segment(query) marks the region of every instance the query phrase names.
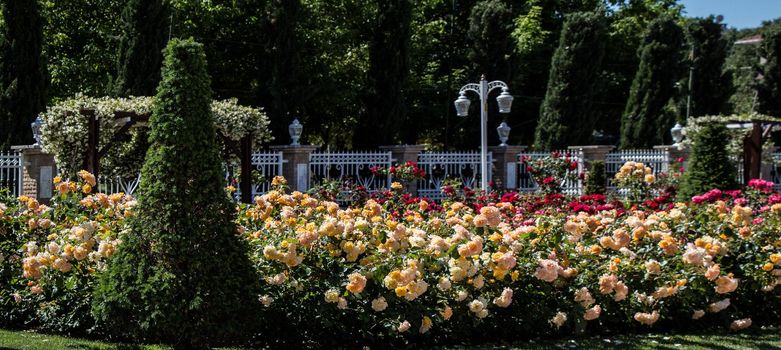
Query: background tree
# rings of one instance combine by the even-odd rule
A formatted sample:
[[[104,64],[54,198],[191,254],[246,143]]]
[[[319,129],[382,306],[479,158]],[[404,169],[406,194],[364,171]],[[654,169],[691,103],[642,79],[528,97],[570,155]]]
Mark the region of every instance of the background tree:
[[[725,125],[716,123],[708,123],[693,138],[692,152],[689,161],[689,169],[684,173],[679,195],[682,200],[689,200],[692,196],[700,194],[715,188],[729,190],[737,188],[736,171],[728,155],[725,140],[729,137]]]
[[[122,36],[120,40],[118,55],[118,74],[113,88],[115,96],[153,96],[160,79],[160,70],[162,62],[162,52],[170,32],[168,11],[162,0],[132,0],[127,2],[122,13]]]
[[[392,144],[398,136],[401,121],[406,112],[404,92],[409,71],[409,50],[412,3],[408,0],[377,0],[377,12],[375,20],[376,27],[369,45],[369,57],[368,84],[364,98],[365,108],[365,113],[357,123],[353,137],[353,147],[358,149],[373,147],[384,144]]]
[[[30,124],[45,107],[47,98],[48,80],[45,59],[42,55],[43,38],[42,31],[42,21],[37,1],[17,0],[6,0],[1,2],[4,25],[0,45],[0,102],[0,150],[12,145],[30,144],[33,140]]]
[[[151,118],[150,148],[142,172],[138,207],[122,245],[110,262],[108,269],[101,277],[96,293],[95,316],[116,334],[173,345],[177,349],[203,349],[221,344],[236,343],[248,338],[256,328],[255,318],[259,312],[259,279],[248,257],[246,244],[239,236],[232,216],[234,205],[225,192],[219,148],[216,143],[214,122],[210,112],[211,94],[203,47],[194,41],[173,39],[166,48],[162,76]]]
[[[727,40],[723,33],[722,25],[712,17],[701,19],[694,19],[686,26],[691,55],[690,58],[693,69],[691,99],[691,116],[716,115],[723,112],[730,95],[732,85],[729,73],[725,71],[724,66],[728,52]]]
[[[664,16],[658,19],[650,24],[639,52],[641,61],[633,82],[621,125],[621,136],[620,147],[624,149],[639,148],[648,148],[663,142],[673,121],[670,114],[664,110],[676,92],[675,83],[681,75],[681,51],[683,43],[683,31],[673,18]]]
[[[602,14],[592,12],[588,13],[576,13],[568,16],[559,40],[559,46],[554,55],[545,99],[541,108],[540,116],[535,135],[535,146],[547,150],[562,148],[573,144],[585,144],[591,141],[595,118],[592,108],[596,79],[600,71],[605,47],[605,22]]]
[[[781,117],[781,26],[775,25],[768,25],[762,31],[762,42],[759,51],[760,56],[767,61],[759,67],[761,78],[757,84],[758,112],[777,117]]]
[[[79,92],[89,96],[99,96],[111,94],[112,78],[116,76],[119,39],[122,35],[122,21],[117,20],[117,15],[121,13],[127,1],[118,0],[61,1],[56,0],[40,0],[41,12],[44,22],[45,56],[51,58],[48,67],[50,83],[49,95],[52,101],[72,97]]]

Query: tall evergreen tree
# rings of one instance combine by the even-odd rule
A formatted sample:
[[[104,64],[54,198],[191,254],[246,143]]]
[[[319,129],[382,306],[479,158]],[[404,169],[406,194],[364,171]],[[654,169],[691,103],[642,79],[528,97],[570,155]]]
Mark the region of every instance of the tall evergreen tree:
[[[767,25],[762,32],[762,41],[760,49],[760,56],[766,60],[759,68],[761,77],[757,87],[758,107],[758,112],[776,117],[781,117],[781,26],[777,25]]]
[[[211,99],[210,80],[206,71],[206,61],[202,46],[194,41],[173,39],[166,48],[162,76],[151,118],[150,146],[143,169],[138,205],[122,244],[99,281],[93,311],[97,320],[116,334],[173,345],[175,349],[201,349],[222,344],[239,342],[251,336],[259,311],[259,280],[248,256],[248,247],[238,234],[232,217],[235,206],[225,193],[218,145],[215,139],[215,128],[210,109]]]
[[[28,144],[33,141],[30,124],[45,107],[48,87],[48,78],[45,60],[42,54],[43,37],[42,30],[42,19],[40,15],[38,1],[22,0],[3,0],[2,5],[2,14],[4,22],[0,44],[0,149],[13,145]]]
[[[366,110],[355,129],[353,137],[353,148],[364,148],[393,143],[399,134],[400,123],[406,112],[404,93],[409,72],[409,51],[412,5],[411,0],[376,0],[377,12],[375,20],[376,24],[369,46],[369,61],[367,93],[364,97],[365,106]]]
[[[160,79],[160,70],[162,62],[162,52],[168,38],[169,20],[167,7],[162,0],[129,0],[122,13],[123,33],[120,42],[118,58],[118,74],[113,89],[114,94],[118,96],[153,96]]]
[[[508,79],[510,72],[510,55],[515,44],[512,38],[514,16],[511,10],[503,0],[485,0],[476,4],[471,11],[467,33],[467,38],[470,44],[470,49],[468,57],[476,70],[474,75],[484,74],[490,79]]]
[[[674,121],[670,114],[666,112],[665,108],[676,92],[675,83],[681,75],[681,56],[684,37],[682,29],[672,17],[662,16],[650,24],[639,50],[640,64],[634,79],[621,125],[621,136],[620,145],[622,149],[641,148],[649,148],[664,141],[669,129]]]
[[[267,74],[268,82],[265,97],[271,123],[272,135],[287,135],[287,128],[294,116],[300,106],[302,89],[306,85],[302,81],[303,75],[301,67],[300,54],[303,39],[300,32],[300,27],[304,10],[300,0],[272,0],[267,3],[267,11],[268,15],[265,48],[264,58],[268,66],[267,71],[262,73]],[[287,137],[280,137],[281,141],[287,141]]]
[[[535,145],[541,149],[557,149],[573,144],[585,144],[590,142],[595,120],[595,115],[592,110],[592,102],[605,48],[605,19],[601,14],[593,12],[582,12],[568,15],[561,34],[558,47],[553,57],[546,95],[541,107],[540,116],[535,135]]]
[[[721,113],[730,96],[731,90],[731,82],[730,75],[723,69],[728,53],[728,42],[722,31],[722,25],[716,22],[713,16],[707,18],[694,20],[687,25],[687,34],[691,48],[693,69],[692,73],[691,110],[691,116],[715,115]]]

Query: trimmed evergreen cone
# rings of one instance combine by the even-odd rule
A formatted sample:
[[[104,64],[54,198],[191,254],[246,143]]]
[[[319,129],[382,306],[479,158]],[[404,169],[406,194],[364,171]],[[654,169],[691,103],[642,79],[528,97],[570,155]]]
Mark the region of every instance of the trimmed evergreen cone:
[[[725,143],[728,138],[727,129],[723,124],[709,123],[702,128],[693,138],[693,146],[688,169],[684,174],[683,182],[680,191],[681,200],[690,200],[692,196],[704,193],[712,189],[731,190],[738,187],[736,179],[737,175],[736,170],[729,158]]]
[[[587,144],[591,142],[595,121],[592,108],[595,89],[605,49],[605,20],[601,14],[593,12],[580,12],[567,16],[557,49],[553,57],[546,95],[541,107],[540,118],[535,133],[535,144],[537,149],[550,150],[560,149],[570,145]]]
[[[100,278],[93,310],[97,321],[116,337],[170,344],[175,348],[198,349],[219,345],[240,343],[257,330],[259,279],[248,257],[248,248],[239,235],[234,220],[235,207],[226,194],[222,177],[219,152],[215,139],[215,126],[210,112],[211,94],[203,46],[191,40],[172,40],[165,49],[162,76],[151,118],[150,148],[143,168],[138,204],[123,243]]]
[[[586,176],[585,185],[585,194],[588,195],[601,194],[605,194],[607,191],[606,185],[607,181],[605,173],[605,162],[601,160],[593,160],[590,165],[588,172]]]

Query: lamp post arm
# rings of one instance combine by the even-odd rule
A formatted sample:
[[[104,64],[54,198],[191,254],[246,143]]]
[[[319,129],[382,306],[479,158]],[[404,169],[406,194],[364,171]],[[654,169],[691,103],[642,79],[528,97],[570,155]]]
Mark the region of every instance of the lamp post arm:
[[[487,94],[494,90],[494,89],[501,88],[508,88],[508,86],[506,83],[496,80],[498,81],[493,81],[489,83],[488,84],[488,89],[486,93]]]
[[[469,83],[471,84],[464,85],[459,91],[459,93],[464,93],[468,91],[471,91],[476,93],[481,96],[482,95],[480,87],[480,85],[475,83]]]

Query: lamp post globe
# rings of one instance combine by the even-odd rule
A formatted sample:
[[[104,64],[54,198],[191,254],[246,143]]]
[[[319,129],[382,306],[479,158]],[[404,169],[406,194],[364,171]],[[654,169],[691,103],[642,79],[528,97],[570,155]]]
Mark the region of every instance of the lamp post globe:
[[[499,112],[505,114],[510,113],[512,104],[514,98],[509,92],[507,87],[503,87],[502,92],[496,99],[498,103],[499,108]]]
[[[464,117],[468,116],[468,113],[471,102],[465,95],[465,92],[461,92],[459,96],[454,102],[455,108],[458,116],[460,117]]]

